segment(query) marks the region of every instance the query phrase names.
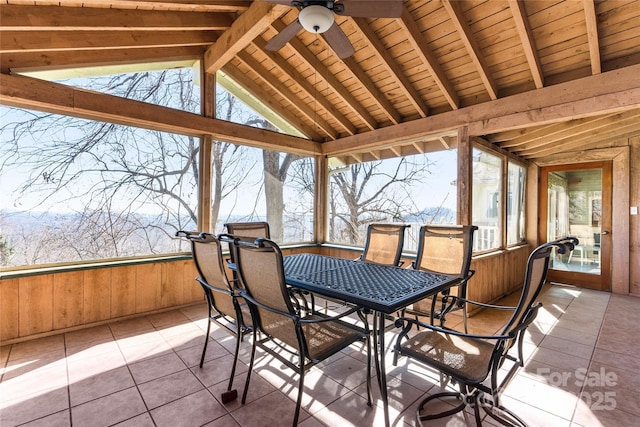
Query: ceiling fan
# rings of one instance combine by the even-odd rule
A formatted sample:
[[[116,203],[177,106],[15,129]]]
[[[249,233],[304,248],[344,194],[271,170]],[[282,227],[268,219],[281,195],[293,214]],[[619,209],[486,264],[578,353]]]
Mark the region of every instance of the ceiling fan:
[[[309,32],[319,34],[323,33],[328,43],[341,59],[351,56],[355,52],[350,42],[335,20],[334,14],[355,17],[382,18],[397,18],[401,16],[403,8],[402,0],[352,0],[332,1],[306,0],[302,1],[280,0],[266,0],[267,2],[288,5],[299,9],[298,18],[283,29],[280,33],[269,40],[265,46],[265,50],[277,51],[288,42],[303,28]]]

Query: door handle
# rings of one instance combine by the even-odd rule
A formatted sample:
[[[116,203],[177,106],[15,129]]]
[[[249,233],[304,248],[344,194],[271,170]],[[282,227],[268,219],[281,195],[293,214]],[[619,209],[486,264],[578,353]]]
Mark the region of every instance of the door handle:
[[[606,230],[604,230],[600,233],[603,235],[607,235],[611,233],[610,232]]]

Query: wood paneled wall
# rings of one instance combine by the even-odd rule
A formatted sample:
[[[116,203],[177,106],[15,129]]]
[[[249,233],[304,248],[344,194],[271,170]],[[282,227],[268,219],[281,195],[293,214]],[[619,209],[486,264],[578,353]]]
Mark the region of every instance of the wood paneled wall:
[[[198,275],[191,259],[125,265],[71,271],[29,275],[0,280],[0,340],[3,344],[20,341],[53,333],[86,327],[126,317],[141,315],[194,303],[204,302],[202,290],[194,279]],[[527,258],[530,251],[529,245],[476,258],[471,263],[476,272],[469,285],[469,297],[474,300],[489,302],[517,290],[522,283]],[[302,252],[309,252],[354,259],[359,255],[360,251],[330,247],[303,247],[282,250],[285,255]],[[404,257],[404,265],[409,266],[412,260]]]
[[[191,259],[179,260],[112,267],[91,268],[80,270],[30,275],[0,280],[0,340],[3,344],[7,341],[90,325],[125,317],[171,308],[204,300],[202,290],[194,279],[198,274]]]

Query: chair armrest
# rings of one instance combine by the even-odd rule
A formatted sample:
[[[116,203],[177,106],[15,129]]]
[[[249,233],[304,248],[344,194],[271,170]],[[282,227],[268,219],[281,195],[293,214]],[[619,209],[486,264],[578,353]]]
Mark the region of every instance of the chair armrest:
[[[203,280],[199,277],[195,279],[203,286],[211,290],[218,292],[225,293],[231,296],[236,296],[234,292],[231,289],[227,288],[221,288],[214,286],[211,285]]]
[[[300,316],[279,310],[261,303],[252,298],[250,294],[246,290],[242,289],[239,292],[239,296],[241,297],[255,306],[280,315],[284,316],[295,322],[299,321]]]
[[[458,301],[471,304],[474,305],[489,308],[507,310],[514,310],[518,307],[512,306],[506,306],[496,305],[470,300],[460,297],[456,297]]]
[[[339,320],[362,309],[359,307],[354,307],[350,309],[335,316],[324,316],[319,319],[309,319],[301,318],[299,323],[318,323]]]
[[[413,325],[417,325],[426,329],[429,329],[435,332],[462,337],[480,339],[493,340],[510,339],[514,338],[516,334],[500,335],[485,335],[465,333],[451,329],[440,327],[409,318],[403,317],[396,319],[395,324],[396,327],[402,327],[402,323],[406,323],[400,335],[401,336],[405,336],[412,327]]]

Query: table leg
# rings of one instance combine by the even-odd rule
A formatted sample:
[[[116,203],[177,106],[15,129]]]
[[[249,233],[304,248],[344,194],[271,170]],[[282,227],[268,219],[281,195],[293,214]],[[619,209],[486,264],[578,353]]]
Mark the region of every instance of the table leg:
[[[385,426],[390,426],[388,400],[385,361],[385,345],[384,341],[385,327],[385,314],[375,311],[373,324],[374,328],[373,334],[374,338],[374,350],[376,354],[375,358],[376,366],[376,371],[378,378],[378,383],[380,388],[381,396],[383,403]]]

